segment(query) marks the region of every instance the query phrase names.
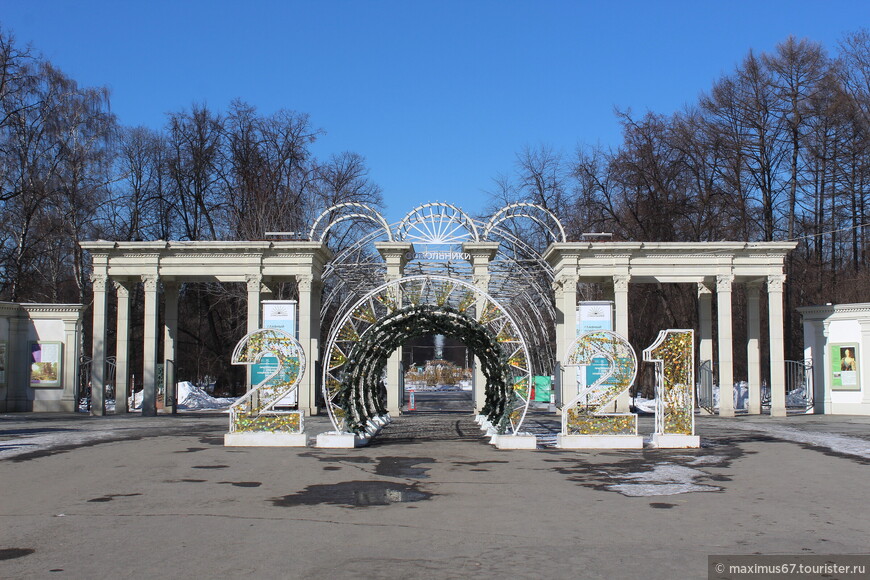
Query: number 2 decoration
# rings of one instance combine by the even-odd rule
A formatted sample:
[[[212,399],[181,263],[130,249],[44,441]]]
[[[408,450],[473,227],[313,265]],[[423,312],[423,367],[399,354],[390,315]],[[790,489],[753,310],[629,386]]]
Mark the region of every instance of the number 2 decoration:
[[[230,431],[302,432],[302,414],[298,411],[283,412],[274,410],[274,405],[297,389],[305,370],[306,360],[301,344],[290,334],[281,329],[258,329],[248,334],[237,343],[232,356],[232,363],[240,365],[252,365],[260,361],[265,355],[272,355],[278,360],[275,370],[230,407]]]
[[[607,408],[623,393],[628,391],[634,382],[637,371],[637,359],[633,349],[625,337],[611,331],[594,331],[579,336],[569,348],[564,367],[591,365],[594,358],[606,358],[608,368],[593,384],[582,388],[566,406],[563,415],[563,435],[585,435],[600,436],[637,434],[637,414],[609,412]],[[643,361],[654,363],[656,380],[656,403],[654,443],[667,447],[667,436],[694,436],[694,404],[693,393],[694,371],[694,331],[669,329],[660,331],[655,342],[643,351]],[[697,444],[683,441],[673,446],[697,446]]]
[[[602,330],[587,333],[578,337],[571,346],[565,366],[583,366],[591,364],[595,358],[603,357],[608,362],[608,369],[591,385],[584,388],[569,402],[563,415],[563,435],[637,435],[637,414],[608,412],[606,408],[615,401],[620,394],[628,390],[634,382],[637,369],[637,359],[634,351],[626,339],[615,332]]]

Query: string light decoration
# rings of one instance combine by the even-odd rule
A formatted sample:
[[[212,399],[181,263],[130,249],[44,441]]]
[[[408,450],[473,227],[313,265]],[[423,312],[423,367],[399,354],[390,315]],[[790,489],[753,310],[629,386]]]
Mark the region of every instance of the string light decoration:
[[[572,343],[568,350],[565,367],[585,366],[591,364],[595,358],[603,357],[608,361],[609,369],[592,384],[581,389],[578,393],[565,407],[563,414],[562,435],[637,435],[637,415],[632,413],[610,413],[603,411],[607,406],[613,403],[620,394],[628,390],[634,382],[637,369],[637,360],[633,349],[626,338],[614,332],[601,330],[582,334]]]
[[[661,434],[694,435],[694,331],[690,329],[670,329],[660,331],[656,341],[643,352],[644,361],[654,363],[656,380],[656,401],[655,432]]]
[[[296,391],[305,371],[306,361],[301,344],[291,334],[279,329],[260,329],[248,334],[239,341],[234,349],[231,360],[232,364],[252,365],[260,361],[264,355],[272,355],[278,360],[275,371],[233,404],[230,409],[230,431],[302,433],[303,429],[303,420],[301,411],[275,411],[274,407],[279,401]]]
[[[514,321],[491,296],[464,281],[438,276],[412,276],[385,284],[358,301],[338,323],[327,341],[323,388],[329,414],[337,431],[362,433],[373,418],[386,414],[386,388],[382,379],[389,356],[410,338],[430,334],[441,334],[461,340],[481,362],[481,369],[486,380],[483,413],[502,433],[517,431],[523,422],[530,398],[531,373],[527,348]]]

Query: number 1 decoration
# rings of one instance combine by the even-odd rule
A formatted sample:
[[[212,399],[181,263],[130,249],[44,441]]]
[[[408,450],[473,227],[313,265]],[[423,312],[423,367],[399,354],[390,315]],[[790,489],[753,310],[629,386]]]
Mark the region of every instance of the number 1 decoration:
[[[659,447],[697,447],[700,443],[694,435],[694,333],[692,329],[670,329],[660,331],[655,342],[643,351],[643,361],[655,363],[656,395],[655,431],[653,435],[653,444]]]

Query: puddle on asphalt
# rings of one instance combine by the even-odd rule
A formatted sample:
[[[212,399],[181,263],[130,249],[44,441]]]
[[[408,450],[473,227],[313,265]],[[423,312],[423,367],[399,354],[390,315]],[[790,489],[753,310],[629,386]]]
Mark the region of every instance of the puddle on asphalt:
[[[359,507],[380,506],[423,501],[431,498],[433,494],[419,489],[414,485],[382,481],[352,481],[333,484],[325,484],[313,485],[298,493],[277,498],[271,500],[276,507],[290,507],[302,505],[316,505],[327,504],[348,507]]]
[[[232,485],[236,487],[249,488],[253,488],[261,486],[262,484],[261,482],[249,481],[234,482],[226,481],[222,481],[218,484],[228,484]]]
[[[415,467],[419,464],[424,463],[435,463],[435,459],[431,458],[381,457],[375,469],[375,473],[385,476],[394,477],[419,478],[428,478],[427,471],[429,471],[429,467]]]
[[[205,450],[208,448],[200,447],[189,447],[185,450],[180,450],[173,452],[176,453],[191,453]]]
[[[116,497],[131,497],[143,495],[140,493],[132,493],[130,494],[112,494],[100,497],[87,500],[88,502],[93,503],[100,503],[113,501]]]
[[[35,552],[35,549],[25,548],[6,548],[4,549],[0,549],[0,561],[5,560],[9,560],[27,556]]]

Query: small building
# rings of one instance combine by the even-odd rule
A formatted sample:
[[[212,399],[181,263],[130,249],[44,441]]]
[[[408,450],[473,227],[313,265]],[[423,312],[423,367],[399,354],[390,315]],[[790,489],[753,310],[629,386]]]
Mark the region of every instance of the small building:
[[[798,309],[803,319],[805,361],[812,364],[815,406],[816,413],[870,415],[870,371],[866,368],[870,358],[870,303],[846,304],[803,307]]]
[[[82,325],[84,306],[77,304],[41,304],[0,302],[0,412],[34,411],[39,412],[71,412],[76,409],[78,398],[78,374]]]

